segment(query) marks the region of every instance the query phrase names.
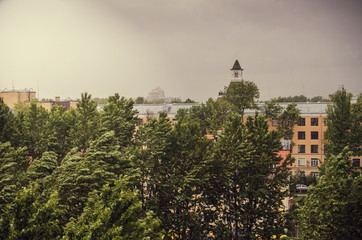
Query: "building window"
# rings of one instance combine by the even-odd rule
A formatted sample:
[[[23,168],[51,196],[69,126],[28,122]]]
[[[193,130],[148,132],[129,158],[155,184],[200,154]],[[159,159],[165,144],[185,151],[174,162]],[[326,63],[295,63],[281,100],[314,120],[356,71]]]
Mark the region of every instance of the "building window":
[[[305,126],[305,118],[299,118],[298,122],[298,126]]]
[[[318,118],[311,118],[311,126],[318,126]]]
[[[278,120],[274,119],[272,121],[272,126],[275,127],[279,125],[279,124]]]
[[[319,175],[319,172],[311,172],[311,176],[316,177],[320,176]]]
[[[143,119],[138,119],[136,123],[136,126],[140,126],[143,125]]]
[[[311,166],[318,166],[319,164],[319,159],[317,158],[311,158]]]
[[[305,153],[305,145],[298,145],[298,153]]]
[[[282,146],[283,146],[282,150],[286,150],[290,151],[292,146],[292,144],[291,140],[281,140]]]
[[[298,166],[305,166],[306,163],[306,159],[304,158],[298,158]]]
[[[311,139],[318,139],[318,132],[316,131],[312,131],[311,134]]]
[[[355,167],[360,167],[360,159],[358,158],[354,158],[352,162],[352,166]]]
[[[318,145],[311,145],[311,153],[318,153]]]
[[[234,75],[235,78],[238,78],[239,76],[238,72],[235,72]]]
[[[298,131],[298,139],[303,140],[301,139],[305,139],[305,131]]]

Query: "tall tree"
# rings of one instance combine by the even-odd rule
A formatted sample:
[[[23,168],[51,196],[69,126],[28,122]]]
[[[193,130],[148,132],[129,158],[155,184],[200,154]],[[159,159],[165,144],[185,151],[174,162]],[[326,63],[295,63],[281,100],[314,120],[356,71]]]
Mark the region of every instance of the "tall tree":
[[[72,140],[70,136],[71,129],[72,129],[75,123],[75,119],[74,110],[66,111],[63,106],[54,105],[49,113],[48,122],[46,129],[47,148],[48,151],[53,151],[59,155],[59,159],[63,159],[66,154],[72,147]]]
[[[357,117],[361,113],[356,109],[360,108],[361,103],[357,101],[355,109],[358,111],[352,111],[351,100],[352,94],[347,92],[345,89],[342,89],[331,95],[331,99],[333,104],[328,105],[327,112],[328,116],[327,123],[328,127],[325,133],[325,152],[327,159],[332,155],[339,155],[346,146],[350,146],[351,151],[353,151],[355,155],[361,155],[361,145],[362,128],[359,126],[361,122],[361,117]],[[353,126],[354,126],[353,132],[351,131]]]
[[[161,113],[158,120],[154,119],[146,123],[144,127],[139,130],[137,140],[144,145],[137,153],[135,165],[140,167],[140,173],[142,181],[140,184],[140,191],[143,198],[142,202],[147,210],[152,210],[161,221],[161,228],[166,239],[176,238],[189,239],[198,239],[202,238],[202,214],[200,206],[200,198],[203,174],[202,171],[207,155],[210,142],[203,137],[202,130],[196,121],[187,116],[180,117],[173,130],[170,122],[165,113]]]
[[[140,182],[140,191],[142,194],[142,201],[145,207],[145,211],[151,210],[161,219],[161,228],[169,230],[170,228],[166,220],[170,215],[162,214],[169,211],[168,205],[172,195],[173,189],[172,185],[166,184],[169,182],[171,175],[168,171],[172,170],[171,163],[173,137],[172,132],[172,126],[166,113],[161,113],[158,119],[154,118],[147,122],[144,127],[140,128],[137,134],[137,139],[142,149],[138,155],[143,158],[136,159],[135,165],[140,166],[141,174],[143,182]]]
[[[108,98],[108,103],[105,105],[101,114],[101,129],[103,132],[108,131],[114,131],[117,142],[120,146],[125,147],[131,142],[134,133],[136,121],[137,119],[136,115],[137,111],[132,109],[134,103],[132,99],[127,100],[123,96],[121,99],[117,92],[115,95]]]
[[[229,102],[230,102],[234,111],[244,117],[244,113],[246,109],[258,109],[258,108],[256,100],[259,98],[260,94],[258,88],[254,82],[248,81],[243,80],[239,82],[231,82],[228,87],[225,87],[224,92],[223,98],[224,98]]]
[[[265,101],[264,110],[264,114],[266,117],[267,118],[275,119],[278,118],[281,113],[282,113],[283,107],[279,105],[278,101],[275,99],[273,99],[269,101]]]
[[[42,191],[37,183],[33,183],[28,186],[17,193],[17,196],[12,205],[10,213],[11,220],[9,238],[7,239],[32,239],[36,240],[47,239],[56,239],[62,231],[58,218],[63,209],[58,206],[59,198],[57,192],[51,195],[49,199],[42,203],[43,199],[39,198]]]
[[[13,137],[12,138],[14,130],[15,132],[14,125],[14,117],[10,109],[4,102],[2,98],[0,98],[0,142],[2,142],[11,141]]]
[[[283,111],[278,117],[278,122],[279,122],[278,126],[278,130],[282,133],[283,138],[286,140],[292,140],[294,133],[294,127],[297,123],[297,122],[300,117],[300,111],[297,107],[297,104],[293,103],[290,103]]]
[[[22,181],[24,177],[28,164],[29,160],[27,153],[26,148],[15,148],[11,146],[10,142],[0,143],[0,215],[2,219],[7,204],[11,203],[15,197],[16,192],[20,190],[23,186]]]
[[[85,149],[89,147],[91,141],[95,140],[98,136],[99,126],[99,115],[97,109],[97,105],[95,101],[91,100],[91,95],[87,93],[82,93],[81,100],[77,103],[77,107],[75,112],[76,118],[75,124],[72,130],[71,135],[74,141],[74,145],[81,149]]]
[[[128,158],[122,161],[120,152],[118,151],[119,147],[116,143],[116,139],[113,131],[102,134],[102,136],[92,143],[85,153],[80,152],[75,149],[69,152],[67,156],[62,161],[61,166],[54,171],[52,178],[49,183],[52,191],[58,191],[60,198],[59,203],[66,211],[65,219],[76,218],[82,213],[89,193],[95,190],[99,190],[106,184],[112,184],[118,177],[128,166]]]
[[[77,219],[72,219],[67,225],[65,231],[65,239],[127,239],[134,240],[161,239],[159,228],[159,220],[155,218],[152,212],[143,213],[142,206],[140,201],[138,192],[130,187],[126,177],[122,177],[112,186],[106,185],[98,192],[92,193],[82,215]]]
[[[52,174],[52,172],[56,169],[58,165],[57,154],[53,152],[44,152],[41,157],[42,158],[33,160],[27,170],[26,177],[29,180],[36,181],[34,180],[40,179]]]
[[[26,106],[17,112],[16,116],[19,120],[19,125],[20,123],[19,130],[20,128],[19,136],[16,137],[20,139],[20,144],[27,147],[29,155],[35,158],[41,156],[43,152],[47,151],[46,131],[46,127],[48,120],[48,112],[42,107],[37,106],[35,102],[31,102],[29,106]]]
[[[361,93],[358,97],[358,98],[356,103],[352,104],[351,112],[352,118],[350,142],[350,147],[354,154],[355,155],[361,156],[362,154],[362,124],[361,126],[362,120],[362,95]]]
[[[279,236],[284,233],[284,228],[286,221],[282,208],[282,201],[287,194],[286,189],[289,175],[288,166],[292,160],[288,157],[284,160],[278,156],[278,152],[281,148],[280,135],[277,131],[268,132],[268,125],[264,116],[256,115],[254,119],[249,116],[245,124],[241,123],[241,115],[232,115],[224,126],[224,132],[216,144],[213,152],[212,159],[209,163],[210,185],[209,189],[205,189],[204,194],[209,206],[209,213],[215,213],[207,218],[212,220],[210,226],[215,226],[214,231],[219,238],[226,239],[254,239],[257,234],[264,239],[269,239],[274,235]]]
[[[353,153],[346,148],[337,156],[333,155],[329,157],[328,161],[324,161],[324,174],[317,179],[317,184],[309,188],[307,196],[303,200],[303,205],[298,209],[299,225],[302,239],[342,239],[362,239],[362,213],[361,209],[362,195],[362,177],[353,178],[353,169],[350,158]]]

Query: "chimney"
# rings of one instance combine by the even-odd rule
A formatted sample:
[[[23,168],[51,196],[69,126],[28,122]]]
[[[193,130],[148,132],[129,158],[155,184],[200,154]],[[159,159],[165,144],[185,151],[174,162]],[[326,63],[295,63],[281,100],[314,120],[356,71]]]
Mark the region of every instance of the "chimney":
[[[60,101],[60,97],[58,96],[56,96],[55,99],[56,102]]]

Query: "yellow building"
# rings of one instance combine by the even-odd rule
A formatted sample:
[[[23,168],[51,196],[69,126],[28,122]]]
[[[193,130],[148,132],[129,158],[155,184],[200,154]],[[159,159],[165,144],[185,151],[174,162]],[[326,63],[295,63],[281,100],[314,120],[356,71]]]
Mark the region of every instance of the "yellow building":
[[[28,89],[30,90],[24,89],[26,90],[13,90],[9,91],[5,90],[4,91],[0,91],[0,98],[2,98],[3,99],[5,104],[10,108],[13,109],[16,104],[22,102],[28,102],[36,99],[36,92],[32,90]]]

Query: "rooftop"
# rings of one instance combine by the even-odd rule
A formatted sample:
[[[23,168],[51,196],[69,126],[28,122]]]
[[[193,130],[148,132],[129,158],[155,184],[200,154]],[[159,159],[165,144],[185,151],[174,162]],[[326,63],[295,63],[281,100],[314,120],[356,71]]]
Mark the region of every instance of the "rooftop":
[[[166,103],[164,104],[135,104],[134,109],[138,111],[138,116],[143,117],[151,116],[157,117],[160,112],[166,112],[169,117],[175,117],[179,109],[186,108],[184,109],[190,108],[194,106],[202,106],[198,103]],[[297,103],[297,107],[301,112],[301,116],[327,116],[326,110],[329,103],[321,102],[303,102]],[[245,115],[255,115],[256,110],[252,109],[248,109],[245,111]],[[259,112],[264,113],[264,103],[259,103],[258,105],[260,109]],[[290,103],[278,103],[285,108]],[[98,107],[99,110],[103,108],[104,104],[99,104]]]
[[[243,70],[240,65],[237,59],[234,64],[232,69],[230,70]]]

